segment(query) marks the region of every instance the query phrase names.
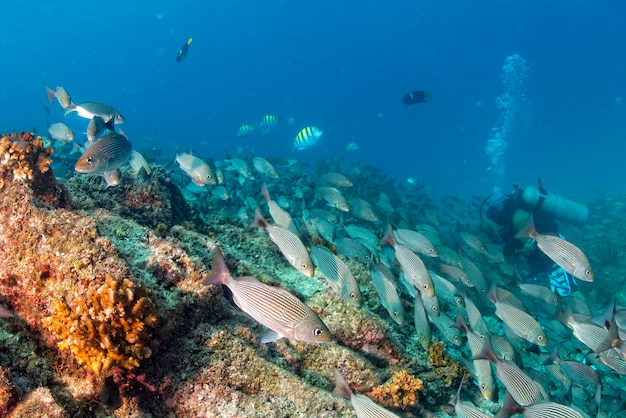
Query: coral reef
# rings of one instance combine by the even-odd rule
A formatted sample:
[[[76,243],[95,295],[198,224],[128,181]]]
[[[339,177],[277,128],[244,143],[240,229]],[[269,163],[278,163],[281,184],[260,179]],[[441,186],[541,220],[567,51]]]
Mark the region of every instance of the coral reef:
[[[119,185],[106,188],[103,180],[98,176],[75,176],[66,181],[65,185],[72,195],[77,209],[90,210],[104,208],[125,218],[132,219],[141,224],[153,228],[160,224],[165,224],[168,228],[186,221],[201,224],[200,220],[185,201],[180,191],[171,181],[168,172],[160,167],[154,167],[150,177],[144,180],[137,180],[128,169],[122,169]]]
[[[418,404],[419,398],[419,393],[424,387],[422,380],[410,375],[407,370],[401,370],[393,375],[387,382],[382,385],[376,387],[371,390],[370,396],[382,404],[387,406],[404,410],[410,409]]]
[[[107,275],[104,284],[96,289],[90,289],[84,298],[76,300],[70,305],[62,299],[55,300],[50,310],[52,315],[42,322],[55,336],[59,341],[58,345],[61,350],[70,350],[79,362],[86,365],[89,369],[98,374],[107,371],[114,365],[127,369],[132,369],[138,366],[140,360],[150,357],[151,351],[147,344],[151,336],[149,329],[157,320],[150,300],[145,291],[128,279],[116,279]]]
[[[53,152],[53,148],[45,148],[41,137],[36,137],[31,133],[26,132],[18,134],[14,133],[3,135],[0,139],[0,192],[10,182],[20,183],[31,189],[33,193],[41,202],[54,207],[71,207],[70,197],[66,190],[57,183],[52,172],[49,167],[52,162],[50,156]]]

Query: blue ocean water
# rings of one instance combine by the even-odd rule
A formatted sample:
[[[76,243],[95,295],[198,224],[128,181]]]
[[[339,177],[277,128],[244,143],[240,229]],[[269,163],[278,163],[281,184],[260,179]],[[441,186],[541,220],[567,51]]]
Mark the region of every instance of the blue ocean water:
[[[433,186],[438,192],[489,195],[496,184],[534,184],[540,175],[549,189],[571,197],[587,197],[599,192],[626,192],[624,157],[626,149],[626,3],[616,0],[597,2],[581,0],[529,1],[347,2],[290,0],[209,2],[187,1],[27,2],[9,0],[3,1],[1,46],[4,59],[0,72],[2,81],[1,132],[37,129],[46,132],[44,84],[65,86],[76,102],[97,101],[113,105],[127,118],[123,128],[137,149],[160,147],[173,156],[176,146],[192,148],[205,157],[221,158],[239,146],[265,157],[297,158],[311,162],[337,155],[378,166],[388,175],[403,182],[408,176]],[[498,179],[488,168],[493,165],[484,149],[493,130],[502,127],[503,115],[494,102],[504,91],[501,75],[506,58],[516,53],[525,59],[527,66],[524,95],[528,106],[508,132],[503,156],[504,176]],[[282,124],[268,136],[236,137],[239,125],[257,122],[265,113],[279,116]],[[320,144],[300,152],[291,151],[293,139],[300,129],[311,124],[325,131]],[[429,89],[433,98],[427,103],[407,107],[399,101],[407,91]],[[78,132],[86,130],[86,119],[63,118],[62,108],[52,103],[50,121],[65,121]],[[181,64],[175,61],[177,51],[189,36],[194,38],[187,57]],[[360,148],[356,153],[344,150],[348,142],[356,142]]]

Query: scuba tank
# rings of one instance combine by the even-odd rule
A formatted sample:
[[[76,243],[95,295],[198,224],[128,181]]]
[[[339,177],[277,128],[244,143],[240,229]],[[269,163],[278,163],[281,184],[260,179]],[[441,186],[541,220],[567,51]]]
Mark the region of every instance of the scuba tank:
[[[548,192],[542,187],[540,182],[539,187],[531,186],[527,186],[519,192],[518,201],[520,208],[532,212],[536,210],[547,213],[555,218],[579,227],[583,226],[588,219],[588,208],[582,205],[554,194]]]

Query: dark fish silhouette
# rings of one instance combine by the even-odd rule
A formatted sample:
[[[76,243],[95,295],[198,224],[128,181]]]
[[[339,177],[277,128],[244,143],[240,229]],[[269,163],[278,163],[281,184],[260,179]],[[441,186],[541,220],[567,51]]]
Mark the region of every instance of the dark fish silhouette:
[[[181,62],[185,59],[189,49],[189,47],[192,42],[192,38],[190,37],[186,42],[179,50],[176,59],[177,62]]]
[[[413,91],[404,95],[402,99],[402,103],[409,105],[426,102],[430,99],[430,91],[418,90],[417,91]]]

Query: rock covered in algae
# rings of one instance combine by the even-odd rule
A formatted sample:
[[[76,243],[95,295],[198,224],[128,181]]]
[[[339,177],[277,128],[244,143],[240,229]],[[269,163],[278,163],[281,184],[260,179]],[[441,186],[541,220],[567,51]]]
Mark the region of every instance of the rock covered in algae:
[[[404,405],[397,401],[398,392],[384,385],[402,370],[424,380],[423,399],[431,398],[425,376],[434,369],[423,362],[416,366],[416,356],[400,344],[378,316],[364,309],[359,310],[334,295],[321,278],[307,279],[287,264],[264,233],[255,233],[223,219],[211,224],[213,235],[203,234],[207,226],[147,209],[139,218],[130,214],[127,196],[120,187],[114,195],[94,184],[99,179],[82,176],[82,182],[94,182],[89,191],[91,204],[79,187],[61,187],[45,164],[49,154],[33,136],[12,135],[4,141],[6,159],[1,163],[0,228],[0,298],[16,315],[0,322],[1,363],[0,390],[9,395],[3,411],[20,417],[37,407],[51,416],[259,416],[264,417],[313,416],[324,417],[355,416],[348,401],[331,397],[333,367],[339,368],[354,390],[366,394],[378,387],[409,414],[422,414],[421,403]],[[222,296],[221,286],[203,286],[202,281],[208,271],[217,236],[224,250],[233,275],[253,275],[263,282],[281,285],[305,299],[336,335],[336,342],[320,345],[283,340],[263,346],[258,342],[265,329]],[[137,212],[151,201],[131,198]],[[62,197],[55,200],[45,190],[60,191]],[[163,185],[157,178],[153,191]]]
[[[123,217],[134,220],[139,223],[153,228],[161,223],[169,227],[188,221],[199,222],[199,219],[186,202],[177,186],[173,184],[167,171],[160,167],[154,167],[149,178],[141,180],[136,179],[128,169],[122,169],[120,182],[117,186],[107,187],[103,179],[99,176],[77,175],[69,179],[65,184],[73,197],[77,208],[87,210],[102,208],[106,209]]]

